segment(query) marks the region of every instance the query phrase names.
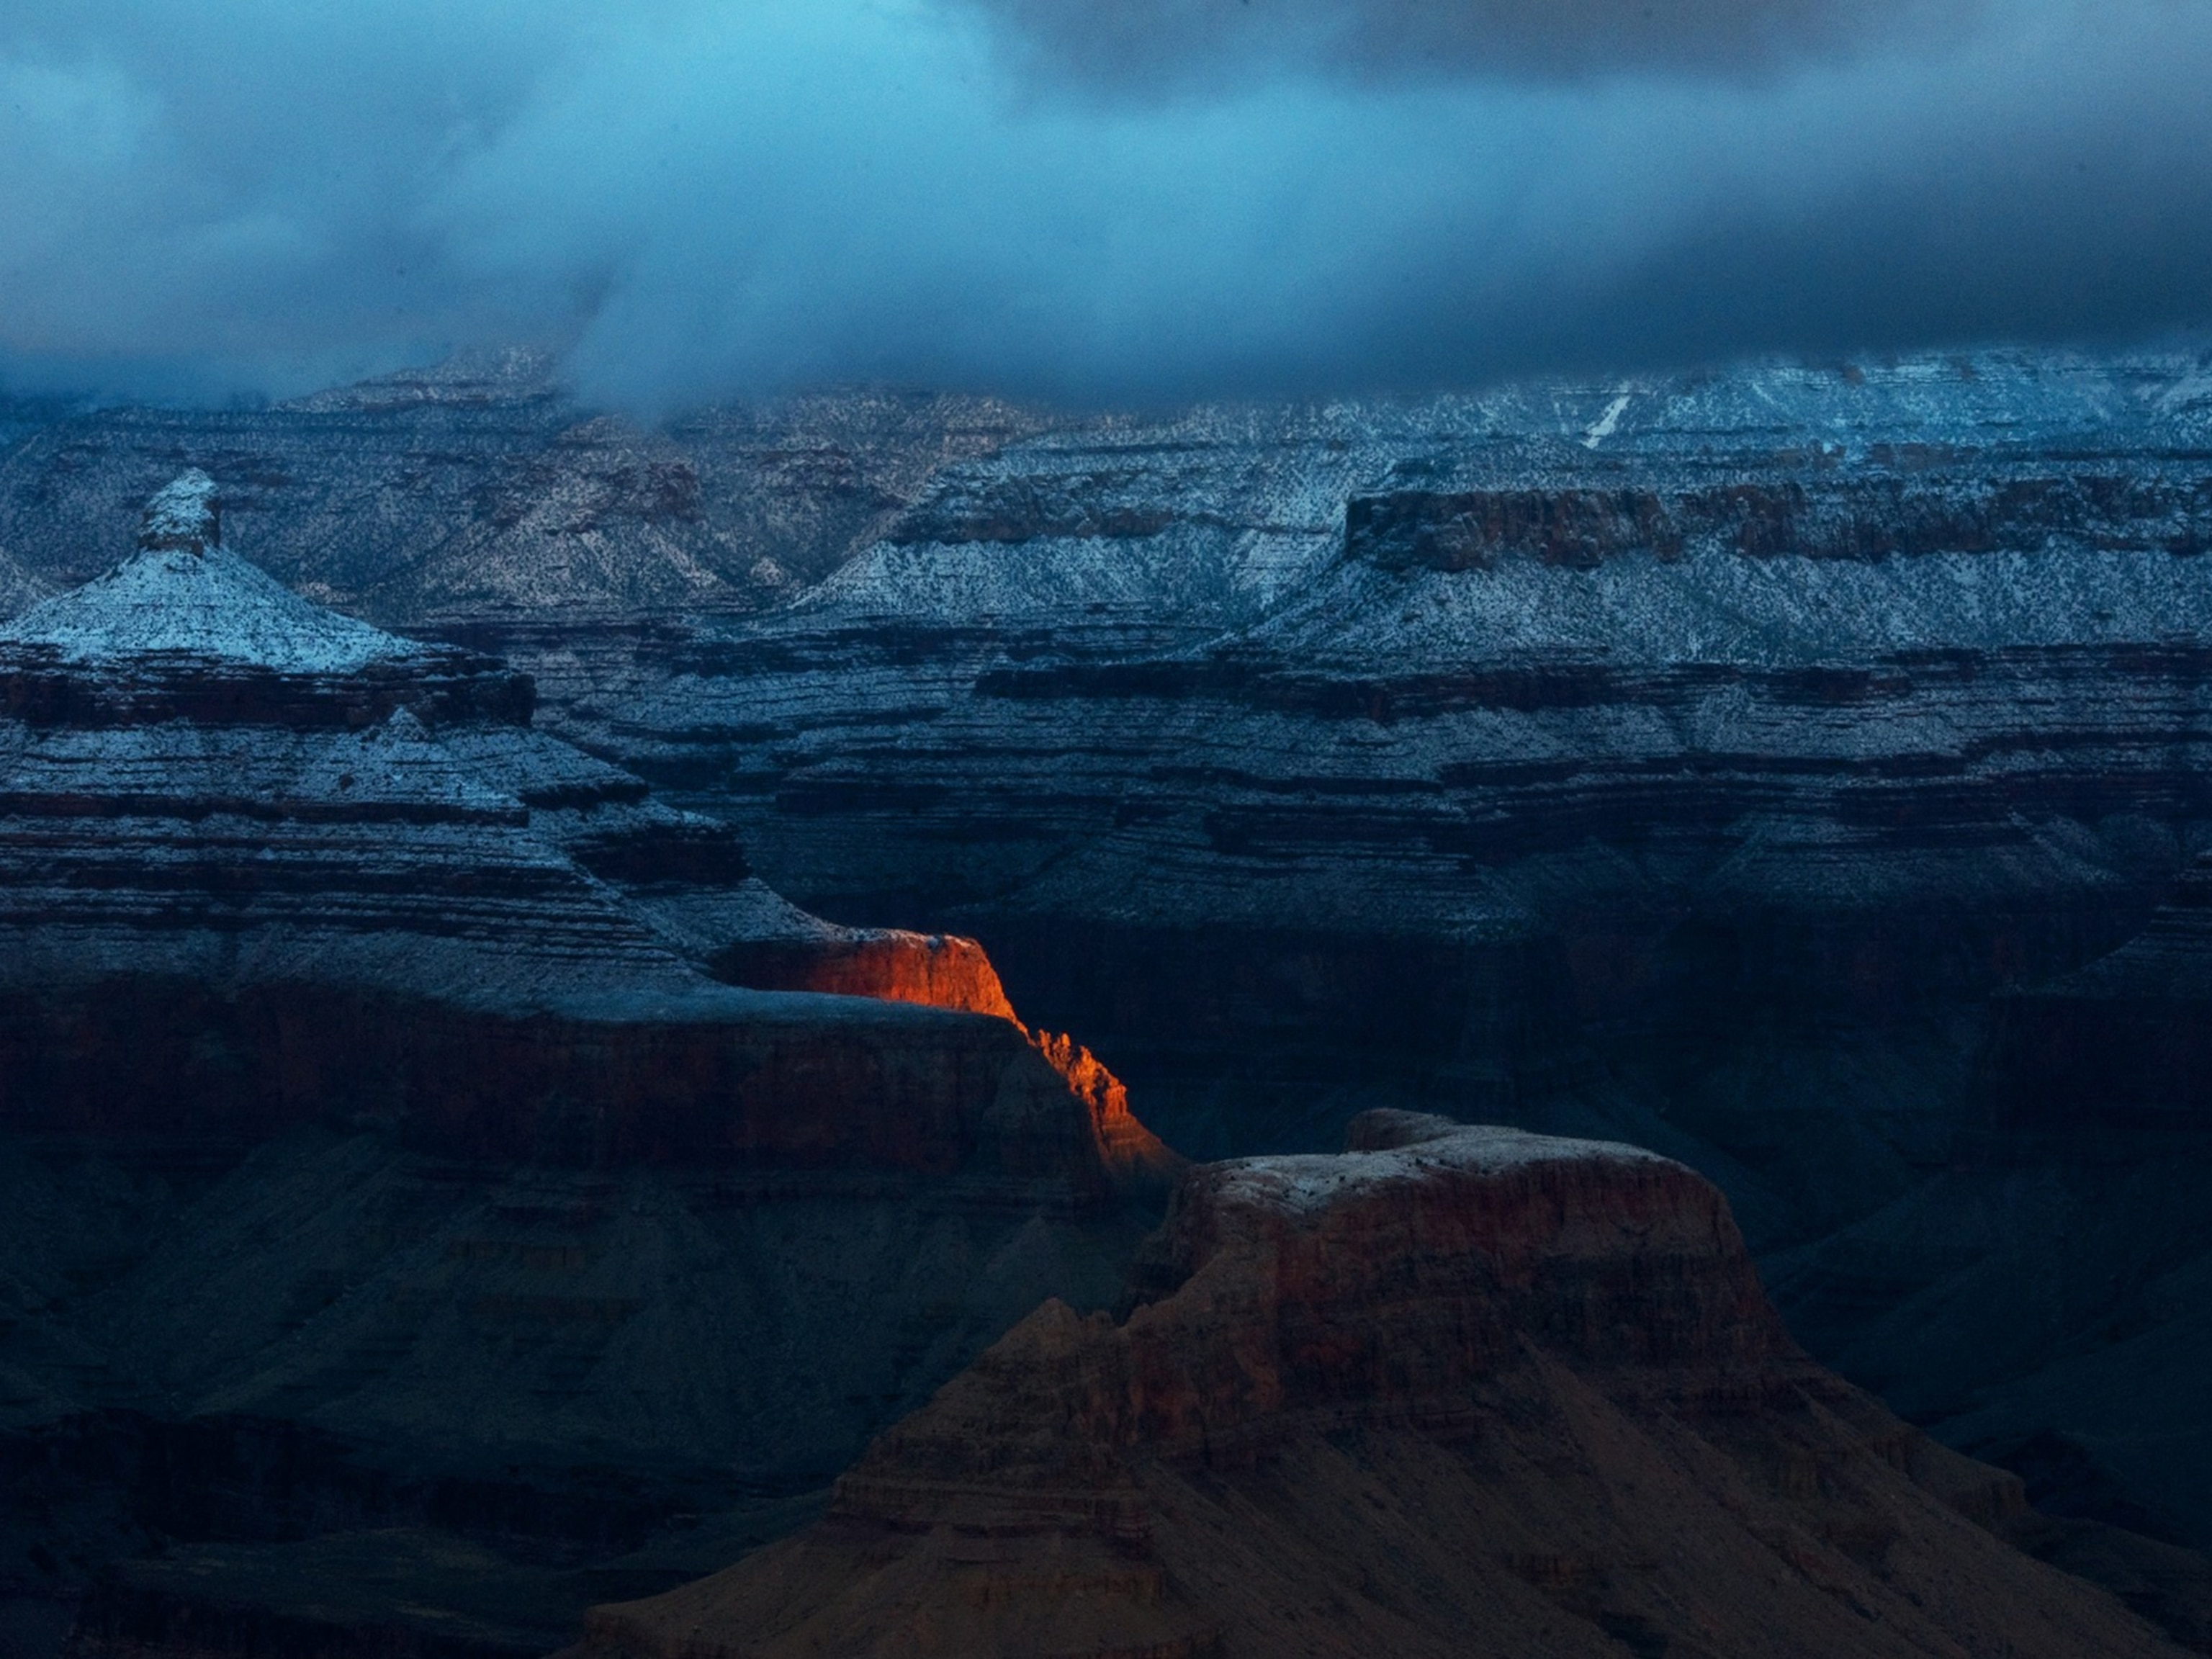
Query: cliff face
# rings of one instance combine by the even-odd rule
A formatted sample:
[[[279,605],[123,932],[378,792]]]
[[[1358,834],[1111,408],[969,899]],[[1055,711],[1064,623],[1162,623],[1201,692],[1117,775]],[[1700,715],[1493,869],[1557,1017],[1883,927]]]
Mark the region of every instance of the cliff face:
[[[2188,869],[2138,936],[2073,970],[2010,988],[1992,1000],[1988,1038],[1962,1092],[1972,1125],[1958,1134],[1953,1163],[1919,1188],[1833,1236],[1777,1256],[1769,1267],[1798,1332],[1899,1407],[2021,1470],[2051,1506],[2183,1541],[2212,1535],[2200,1453],[2207,1405],[2201,1380],[2212,1352],[2212,1172],[2203,1155],[2208,1117],[2206,1019],[2212,1008],[2212,933],[2206,928],[2207,877],[2201,861]]]
[[[2205,399],[2193,361],[1986,356],[1855,372],[1772,369],[1612,390],[1552,386],[1413,404],[1208,411],[1047,433],[945,471],[881,539],[784,607],[614,649],[553,692],[555,719],[696,806],[739,823],[761,866],[806,902],[976,933],[1036,1018],[1081,1029],[1139,1081],[1172,1136],[1203,1154],[1258,1149],[1310,1114],[1321,1145],[1377,1081],[1487,1111],[1540,1115],[1601,1045],[1680,1121],[1771,1172],[1765,1192],[1739,1188],[1762,1240],[1785,1209],[1826,1221],[1888,1193],[1928,1149],[1892,1127],[1862,1144],[1885,1184],[1828,1199],[1786,1146],[1744,1139],[1768,1098],[1723,1115],[1710,1103],[1747,1066],[1742,1032],[1857,1025],[1919,1101],[1952,1090],[1961,1057],[1931,1033],[1996,988],[2085,962],[2142,924],[2205,823],[2203,670]]]
[[[982,951],[969,940],[835,927],[787,903],[751,873],[735,835],[655,799],[634,776],[533,728],[529,677],[467,649],[398,638],[301,599],[223,547],[213,484],[189,472],[147,508],[137,552],[110,574],[33,609],[0,632],[0,1627],[16,1597],[72,1596],[158,1540],[185,1540],[228,1563],[195,1569],[114,1627],[194,1650],[313,1642],[529,1650],[543,1624],[492,1621],[501,1634],[469,1645],[516,1586],[574,1575],[703,1523],[820,1484],[887,1421],[1047,1295],[1095,1305],[1112,1296],[1138,1224],[1123,1207],[1158,1190],[1173,1160],[1087,1054],[1014,1019]],[[489,1553],[480,1604],[410,1626],[428,1583],[387,1562]]]
[[[47,584],[33,575],[16,561],[0,550],[0,615],[11,616],[50,596],[52,590]]]
[[[189,459],[220,482],[233,539],[283,581],[312,599],[385,623],[419,628],[428,617],[527,619],[550,612],[585,629],[659,610],[753,610],[822,576],[907,504],[937,465],[989,453],[1042,424],[1036,415],[981,398],[872,392],[793,398],[769,409],[707,411],[657,434],[577,408],[562,394],[540,353],[481,353],[262,410],[31,410],[0,468],[0,545],[57,586],[82,582],[108,568],[144,500]]]
[[[471,1157],[607,1162],[783,1159],[950,1173],[991,1169],[1019,1182],[1074,1176],[1073,1201],[1099,1201],[1111,1187],[1091,1109],[1024,1039],[973,942],[837,929],[804,915],[749,878],[727,829],[659,806],[629,778],[531,732],[528,678],[454,647],[418,646],[307,603],[221,547],[210,480],[195,473],[155,498],[132,560],[1,630],[0,921],[9,938],[0,1024],[9,1043],[0,1109],[16,1127],[116,1134],[216,1132],[249,1140],[301,1122],[388,1124],[412,1142]],[[688,957],[686,945],[727,976],[860,994],[834,999],[745,994],[715,983]],[[780,951],[778,975],[744,957]]]
[[[717,975],[735,983],[919,1003],[1013,1018],[1013,1011],[988,956],[975,940],[955,935],[919,935],[904,930],[839,928],[820,926],[781,936],[757,934],[726,944],[711,956],[709,965]]]
[[[2141,934],[2069,973],[2019,988],[1998,1002],[1996,1028],[1981,1081],[1983,1097],[1994,1121],[2048,1130],[2091,1125],[2124,1129],[2191,1132],[2212,1127],[2212,1049],[2208,1049],[2204,1014],[2212,1004],[2212,871],[2201,858],[2185,872]]]
[[[1990,1532],[2023,1514],[2016,1481],[1944,1452],[1799,1355],[1765,1304],[1719,1194],[1680,1166],[1625,1147],[1554,1140],[1391,1112],[1359,1120],[1348,1155],[1253,1159],[1195,1172],[1146,1253],[1152,1296],[1120,1322],[1048,1304],[881,1440],[840,1483],[823,1522],[696,1586],[589,1614],[584,1652],[638,1658],[744,1653],[1390,1654],[2178,1653],[2104,1595],[2017,1553]]]

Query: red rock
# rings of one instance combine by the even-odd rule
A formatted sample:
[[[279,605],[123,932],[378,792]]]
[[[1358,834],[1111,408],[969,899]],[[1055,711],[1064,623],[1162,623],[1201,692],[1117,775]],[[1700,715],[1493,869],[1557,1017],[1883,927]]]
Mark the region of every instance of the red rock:
[[[811,991],[909,1002],[1014,1018],[1014,1013],[986,952],[975,940],[955,935],[924,934],[894,929],[840,928],[823,939],[743,940],[718,953],[712,964],[718,975],[737,984],[765,988]]]
[[[1131,1113],[1126,1088],[1104,1064],[1070,1036],[1031,1030],[1018,1019],[981,945],[957,935],[836,927],[783,904],[781,917],[753,919],[745,936],[711,954],[708,964],[719,976],[734,984],[763,989],[818,992],[910,1003],[994,1016],[1013,1024],[1087,1109],[1103,1162],[1123,1188],[1158,1185],[1181,1162]]]
[[[2025,1511],[2017,1480],[1938,1447],[1801,1354],[1765,1301],[1720,1194],[1686,1168],[1632,1148],[1456,1126],[1401,1112],[1360,1119],[1346,1156],[1248,1159],[1191,1171],[1140,1262],[1147,1299],[1118,1322],[1048,1303],[873,1445],[817,1527],[679,1591],[588,1614],[584,1652],[596,1659],[781,1659],[783,1655],[1671,1655],[1674,1656],[2151,1655],[2180,1651],[2099,1590],[2028,1559],[1996,1534]]]

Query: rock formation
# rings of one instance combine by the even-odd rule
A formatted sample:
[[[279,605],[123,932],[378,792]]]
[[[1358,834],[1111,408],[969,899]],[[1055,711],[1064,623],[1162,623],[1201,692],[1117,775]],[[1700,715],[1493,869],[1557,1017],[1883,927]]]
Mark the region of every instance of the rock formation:
[[[2008,1126],[2057,1129],[2085,1125],[2188,1132],[2212,1128],[2212,866],[2200,855],[2138,936],[2071,972],[2013,990],[1996,1003],[1996,1026],[1981,1085],[1992,1120]]]
[[[489,620],[538,671],[557,725],[653,779],[673,800],[738,823],[757,862],[804,903],[983,937],[1025,1009],[1107,1052],[1179,1144],[1206,1155],[1332,1140],[1376,1089],[1544,1121],[1601,1065],[1735,1167],[1726,1172],[1759,1244],[1795,1243],[1879,1206],[1943,1154],[1930,1124],[1966,1067],[1954,1015],[1999,987],[2079,963],[2136,930],[2185,860],[2203,819],[2202,670],[2204,392],[2193,359],[1985,356],[1853,369],[1772,368],[1619,389],[1553,386],[1407,404],[1200,410],[1170,420],[1069,423],[943,467],[873,544],[782,605],[741,618],[658,613],[659,633],[535,640]],[[1801,1059],[1852,1074],[1813,1091],[1766,1085]],[[1826,1033],[1842,1022],[1865,1036],[1840,1059]]]
[[[1945,1451],[1802,1357],[1765,1303],[1720,1194],[1681,1166],[1634,1150],[1380,1111],[1355,1121],[1348,1154],[1242,1159],[1193,1173],[1142,1257],[1144,1297],[1121,1321],[1047,1304],[842,1476],[823,1522],[694,1586],[590,1613],[583,1652],[595,1659],[771,1659],[785,1654],[1499,1655],[2053,1655],[2179,1653],[2112,1599],[2018,1553],[1997,1534],[2025,1516],[2016,1480]]]
[[[2076,969],[2007,989],[1991,1000],[1989,1037],[1966,1096],[1976,1121],[1955,1138],[1948,1166],[1920,1188],[1838,1234],[1775,1257],[1770,1269],[1801,1333],[1912,1416],[1942,1422],[1949,1438],[2019,1468],[2052,1507],[2181,1543],[2212,1538],[2212,1496],[2203,1485],[2204,1376],[2212,1350],[2212,1164],[2203,1157],[2212,1106],[2205,1034],[2212,1007],[2211,884],[2202,860],[2190,866],[2140,935]]]
[[[635,777],[532,728],[530,678],[466,647],[409,641],[305,601],[225,547],[213,481],[194,471],[154,496],[131,559],[0,630],[0,1446],[19,1504],[0,1535],[0,1626],[10,1595],[61,1596],[162,1538],[244,1550],[179,1614],[183,1628],[292,1629],[325,1599],[383,1610],[319,1639],[366,1642],[412,1603],[384,1567],[394,1529],[420,1535],[422,1559],[491,1551],[490,1603],[534,1571],[574,1571],[826,1481],[866,1440],[1047,1295],[1107,1301],[1173,1160],[1080,1046],[1021,1026],[972,940],[833,926],[794,908],[751,874],[729,826],[664,806]],[[375,1583],[302,1584],[305,1561]],[[545,1630],[525,1620],[492,1644],[529,1647]]]
[[[771,408],[703,411],[654,434],[578,408],[563,396],[542,352],[467,353],[429,370],[404,373],[264,410],[24,409],[18,422],[0,398],[0,430],[11,442],[0,461],[0,544],[56,586],[79,584],[109,567],[142,503],[189,459],[218,479],[237,539],[261,566],[308,598],[417,631],[428,621],[521,626],[557,618],[571,643],[604,629],[619,641],[655,612],[751,611],[820,579],[904,507],[945,462],[982,456],[1043,424],[1037,416],[984,398],[878,392],[798,397]]]
[[[674,801],[738,824],[760,867],[806,904],[983,939],[1023,1010],[1097,1047],[1176,1145],[1200,1156],[1329,1145],[1356,1109],[1394,1100],[1661,1146],[1724,1183],[1794,1325],[1819,1352],[1994,1455],[2023,1442],[1971,1428],[1990,1389],[2164,1323],[2192,1266],[2137,1216],[2188,1212],[2179,1189],[2130,1207],[2120,1167],[2179,1182],[2195,1154],[2149,1153],[2087,1120],[2081,1140],[1987,1146],[1982,1044],[1998,997],[2078,969],[2140,933],[2211,833],[2204,640],[2212,631],[2212,569],[2202,559],[2212,407],[2199,355],[1988,354],[1869,365],[1765,366],[1620,386],[1550,385],[1411,402],[1224,409],[1063,425],[943,469],[869,547],[776,608],[545,653],[555,722],[653,779]],[[2212,1474],[2179,1411],[2155,1450],[2118,1443],[2127,1392],[2039,1387],[2053,1431],[2100,1473],[2037,1490],[2111,1519],[2160,1513],[2175,1540],[2212,1544]],[[2045,1224],[2064,1212],[2102,1285],[2029,1308],[1992,1285],[2044,1284]],[[2191,1042],[2180,1005],[2135,1003],[2167,1024],[2119,1067]],[[2008,1313],[1930,1322],[1920,1297]]]
[[[14,560],[0,551],[0,617],[14,615],[49,595],[51,588]]]
[[[421,1143],[482,1156],[593,1162],[739,1158],[1069,1179],[1097,1202],[1111,1191],[1100,1130],[1023,1034],[972,943],[831,928],[793,910],[754,881],[726,828],[658,807],[624,775],[531,732],[528,679],[455,647],[417,646],[302,601],[222,547],[211,479],[191,472],[153,498],[131,561],[0,630],[0,745],[9,763],[0,819],[9,1056],[0,1109],[20,1127],[266,1133],[296,1121],[387,1121]],[[675,946],[687,941],[729,976],[862,993],[866,1001],[750,995],[715,984]],[[908,1006],[933,1003],[1003,1017],[971,1019]],[[1117,1153],[1139,1143],[1117,1121]]]

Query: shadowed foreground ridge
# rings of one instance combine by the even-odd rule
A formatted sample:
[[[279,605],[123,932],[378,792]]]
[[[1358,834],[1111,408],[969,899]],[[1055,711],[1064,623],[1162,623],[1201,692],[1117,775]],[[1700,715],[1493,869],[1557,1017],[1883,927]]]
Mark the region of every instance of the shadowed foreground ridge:
[[[1720,1194],[1681,1165],[1639,1151],[1384,1110],[1355,1119],[1347,1154],[1243,1159],[1193,1171],[1139,1259],[1146,1297],[1120,1322],[1048,1303],[1007,1334],[842,1476],[823,1522],[714,1577],[658,1598],[593,1610],[582,1652],[597,1659],[774,1659],[792,1654],[1594,1656],[2154,1655],[2180,1651],[2099,1590],[2028,1559],[1998,1535],[2028,1519],[2016,1479],[1938,1447],[1801,1354],[1765,1301]]]

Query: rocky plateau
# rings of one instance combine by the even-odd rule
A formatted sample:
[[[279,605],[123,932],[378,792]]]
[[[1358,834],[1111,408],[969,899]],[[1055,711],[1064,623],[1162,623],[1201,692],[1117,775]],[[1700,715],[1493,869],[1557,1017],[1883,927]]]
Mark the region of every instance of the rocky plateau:
[[[1188,1181],[1140,1258],[1139,1298],[1121,1320],[1047,1303],[873,1447],[839,1482],[823,1519],[714,1577],[653,1599],[593,1609],[580,1653],[593,1659],[909,1654],[1567,1656],[2151,1655],[2180,1650],[2079,1579],[2033,1560],[2002,1535],[2033,1526],[2015,1478],[1944,1450],[1802,1357],[1766,1303],[1720,1194],[1681,1166],[1636,1150],[1376,1110],[1354,1120],[1346,1155],[1257,1158],[1211,1165]]]

